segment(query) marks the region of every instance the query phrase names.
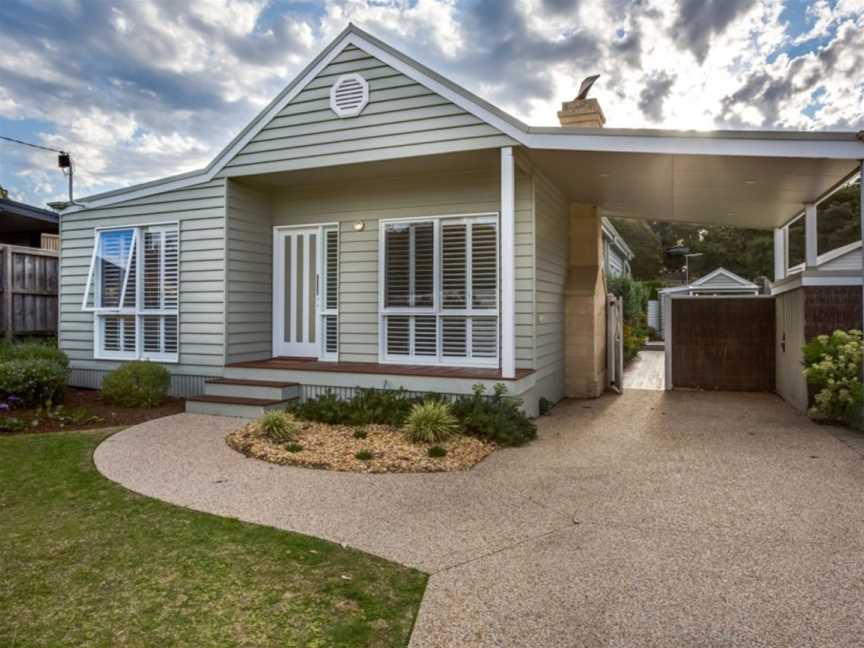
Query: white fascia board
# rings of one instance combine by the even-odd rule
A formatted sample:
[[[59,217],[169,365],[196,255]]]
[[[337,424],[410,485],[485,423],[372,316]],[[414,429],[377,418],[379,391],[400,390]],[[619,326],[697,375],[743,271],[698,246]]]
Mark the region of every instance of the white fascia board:
[[[819,158],[850,160],[860,160],[864,154],[864,143],[855,140],[851,132],[849,138],[829,137],[822,139],[804,139],[793,137],[758,137],[748,138],[725,136],[721,133],[702,135],[695,133],[691,136],[669,135],[645,135],[635,131],[630,135],[602,133],[600,128],[594,133],[580,133],[562,129],[557,132],[539,132],[535,129],[530,129],[522,144],[532,148],[562,150],[683,155]]]
[[[772,295],[776,295],[791,291],[800,287],[813,286],[823,287],[840,286],[861,286],[864,281],[860,275],[851,274],[824,276],[800,274],[780,284],[776,284],[772,288]]]
[[[629,261],[635,258],[635,254],[608,218],[604,216],[601,221],[602,228],[604,232],[619,249],[623,252],[625,257]]]
[[[696,287],[701,287],[709,281],[718,276],[723,276],[733,283],[729,285],[739,286],[743,288],[758,288],[756,284],[722,267],[720,267],[710,273],[691,283],[691,286]]]

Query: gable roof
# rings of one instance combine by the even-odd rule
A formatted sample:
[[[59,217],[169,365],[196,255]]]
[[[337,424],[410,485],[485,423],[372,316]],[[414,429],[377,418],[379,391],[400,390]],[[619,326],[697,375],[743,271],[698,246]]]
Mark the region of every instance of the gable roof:
[[[758,285],[722,267],[718,267],[717,269],[695,281],[691,282],[690,287],[710,286],[715,286],[722,285],[723,287],[747,289],[758,289]]]
[[[818,256],[817,265],[817,269],[847,269],[861,266],[862,250],[862,241],[858,240],[848,244],[829,251]]]
[[[829,133],[825,132],[733,131],[702,133],[648,129],[603,129],[567,127],[531,127],[419,62],[350,23],[336,38],[321,51],[269,105],[265,108],[203,169],[78,199],[84,206],[67,204],[64,213],[99,207],[210,181],[295,97],[315,78],[317,74],[347,47],[352,45],[366,52],[457,105],[523,146],[546,149],[691,155],[752,156],[858,160],[864,153],[864,148],[852,132]]]

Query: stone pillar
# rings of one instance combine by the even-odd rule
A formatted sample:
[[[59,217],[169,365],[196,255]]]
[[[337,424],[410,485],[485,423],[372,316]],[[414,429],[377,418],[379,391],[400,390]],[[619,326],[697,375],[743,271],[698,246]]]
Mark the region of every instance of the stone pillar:
[[[602,234],[601,219],[596,208],[590,205],[575,204],[570,207],[569,234],[569,264],[565,289],[565,390],[568,397],[590,398],[599,396],[606,389],[605,344],[606,316],[605,283],[602,270]]]

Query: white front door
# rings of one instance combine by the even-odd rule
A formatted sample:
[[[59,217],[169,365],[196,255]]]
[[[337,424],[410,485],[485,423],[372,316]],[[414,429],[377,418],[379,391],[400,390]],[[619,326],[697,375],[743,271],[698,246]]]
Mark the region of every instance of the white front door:
[[[319,357],[319,319],[318,290],[319,227],[274,229],[274,329],[273,356]]]

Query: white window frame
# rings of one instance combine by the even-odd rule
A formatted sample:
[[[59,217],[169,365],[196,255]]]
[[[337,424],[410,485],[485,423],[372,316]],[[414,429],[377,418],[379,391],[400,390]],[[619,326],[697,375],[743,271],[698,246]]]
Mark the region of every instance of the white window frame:
[[[181,292],[180,287],[181,243],[181,229],[179,220],[166,222],[125,224],[113,226],[102,226],[94,228],[94,245],[82,305],[82,312],[93,312],[94,348],[93,358],[97,360],[145,360],[173,364],[179,363],[181,341],[180,312]],[[172,229],[176,231],[178,247],[178,271],[177,304],[176,308],[166,309],[144,309],[144,286],[143,281],[144,271],[143,234],[146,230],[166,231]],[[101,268],[96,262],[101,233],[121,230],[133,230],[133,243],[118,307],[114,308],[98,307],[101,283],[99,275]],[[144,352],[143,344],[143,321],[145,316],[175,316],[177,320],[177,353]],[[122,316],[135,318],[135,351],[107,351],[103,349],[103,323],[106,316]],[[133,253],[136,249],[136,301],[134,307],[123,307]],[[93,306],[87,306],[87,299],[93,286]],[[162,266],[159,273],[165,273]],[[164,319],[162,326],[164,338]]]
[[[501,299],[501,225],[499,212],[481,212],[479,213],[449,214],[385,219],[379,220],[378,263],[378,302],[379,364],[407,364],[464,367],[499,367],[501,360]],[[470,272],[466,279],[466,309],[443,309],[441,302],[441,224],[467,224],[469,232],[466,247],[466,268],[469,267],[471,257],[470,224],[493,223],[496,227],[496,278],[497,296],[495,309],[472,308],[472,285]],[[386,233],[387,225],[416,223],[432,222],[434,227],[433,240],[433,305],[429,307],[385,307]],[[495,358],[480,358],[444,356],[442,348],[443,334],[441,322],[443,317],[467,317],[469,322],[475,317],[495,317],[497,321],[497,348]],[[412,352],[408,355],[393,355],[387,353],[387,340],[386,321],[389,316],[434,316],[436,321],[436,336],[437,352],[435,356],[417,356]],[[469,323],[466,327],[466,348],[470,357],[471,339],[471,327]],[[413,345],[414,339],[414,320],[410,319],[409,341]]]

